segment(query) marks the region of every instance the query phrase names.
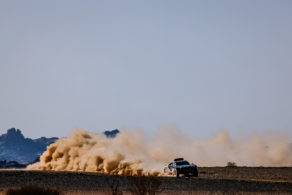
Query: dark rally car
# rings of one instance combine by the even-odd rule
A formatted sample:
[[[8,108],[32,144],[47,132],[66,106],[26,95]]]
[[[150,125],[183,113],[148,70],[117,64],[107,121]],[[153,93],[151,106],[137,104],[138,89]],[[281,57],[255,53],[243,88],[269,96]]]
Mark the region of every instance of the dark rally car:
[[[185,176],[191,176],[196,177],[198,176],[198,172],[197,167],[195,164],[191,163],[191,164],[187,161],[182,158],[177,158],[172,162],[168,165],[168,166],[164,168],[164,173],[169,175],[173,175],[178,177],[182,174]]]

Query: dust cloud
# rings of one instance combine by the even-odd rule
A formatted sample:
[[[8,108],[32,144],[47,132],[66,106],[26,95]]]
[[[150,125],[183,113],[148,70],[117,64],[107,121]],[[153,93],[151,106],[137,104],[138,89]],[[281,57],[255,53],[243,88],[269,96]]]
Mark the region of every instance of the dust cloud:
[[[94,133],[83,130],[75,130],[68,137],[57,140],[54,144],[50,145],[40,158],[40,162],[30,165],[27,169],[66,171],[83,171],[125,175],[161,175],[164,167],[175,158],[181,157],[200,166],[226,166],[227,162],[234,162],[240,166],[292,166],[292,145],[287,136],[275,134],[263,135],[257,134],[253,134],[249,136],[232,139],[227,130],[221,130],[216,134],[205,139],[201,139],[193,138],[184,134],[176,126],[168,126],[160,129],[154,136],[148,138],[144,134],[142,130],[136,130],[122,129],[120,133],[114,138],[108,138],[102,133]]]

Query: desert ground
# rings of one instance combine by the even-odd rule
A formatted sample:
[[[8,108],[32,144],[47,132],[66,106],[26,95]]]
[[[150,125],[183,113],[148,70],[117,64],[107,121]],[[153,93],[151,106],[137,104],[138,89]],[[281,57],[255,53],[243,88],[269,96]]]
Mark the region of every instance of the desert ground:
[[[38,186],[56,189],[63,194],[70,194],[74,195],[85,194],[142,194],[146,192],[150,194],[229,194],[292,194],[292,167],[199,167],[199,177],[193,178],[179,177],[181,178],[171,177],[144,177],[108,175],[103,174],[80,172],[66,172],[44,171],[10,170],[0,170],[0,193],[5,194],[5,191],[10,188],[17,188],[23,186]]]

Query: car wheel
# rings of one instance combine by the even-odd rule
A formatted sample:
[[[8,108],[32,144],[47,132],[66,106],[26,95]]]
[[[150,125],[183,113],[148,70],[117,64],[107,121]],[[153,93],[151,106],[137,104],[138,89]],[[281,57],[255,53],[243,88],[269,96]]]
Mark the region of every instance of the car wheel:
[[[194,177],[198,177],[198,172],[197,167],[195,170],[194,168],[193,175]]]
[[[177,173],[176,168],[174,171],[173,169],[172,175],[174,176],[175,175],[176,177]]]

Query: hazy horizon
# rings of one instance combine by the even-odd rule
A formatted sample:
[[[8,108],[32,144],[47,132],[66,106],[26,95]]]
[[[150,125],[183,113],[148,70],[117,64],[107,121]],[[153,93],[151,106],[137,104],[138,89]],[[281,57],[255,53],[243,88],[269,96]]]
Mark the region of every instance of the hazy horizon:
[[[292,71],[292,1],[284,0],[226,1],[111,1],[31,1],[0,1],[0,8],[0,134],[13,127],[20,129],[26,137],[63,137],[69,135],[76,127],[92,131],[102,131],[125,127],[132,129],[142,128],[148,134],[152,134],[165,125],[176,125],[183,133],[198,138],[210,136],[222,129],[227,129],[231,135],[236,137],[242,134],[278,132],[289,133],[292,128],[292,79],[291,75]]]

